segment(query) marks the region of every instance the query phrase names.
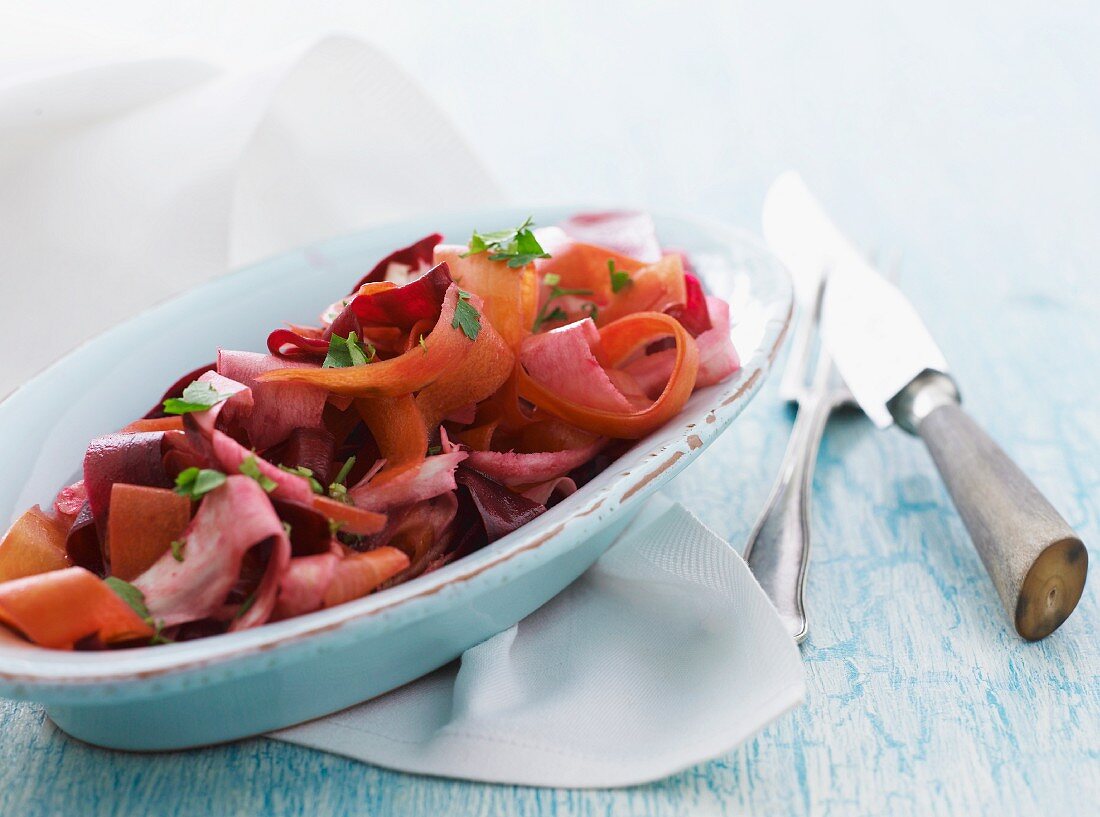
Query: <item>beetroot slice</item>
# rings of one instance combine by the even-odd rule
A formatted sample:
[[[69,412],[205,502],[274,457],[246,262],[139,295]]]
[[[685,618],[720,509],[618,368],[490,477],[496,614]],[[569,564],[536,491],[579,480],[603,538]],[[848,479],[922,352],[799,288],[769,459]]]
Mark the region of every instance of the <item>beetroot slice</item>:
[[[308,504],[294,500],[271,498],[272,504],[280,519],[290,525],[290,541],[293,557],[322,554],[329,551],[332,537],[327,518]]]
[[[678,320],[694,338],[713,327],[709,314],[706,298],[699,279],[690,273],[685,273],[686,303],[682,306],[675,306],[668,309],[668,314]]]
[[[408,246],[395,251],[378,262],[372,270],[360,280],[352,289],[350,294],[355,294],[363,284],[384,281],[390,264],[396,263],[415,269],[423,264],[431,264],[435,247],[442,242],[443,236],[438,233],[433,233]]]
[[[564,232],[575,241],[596,245],[610,249],[648,264],[661,260],[661,251],[653,220],[647,213],[638,211],[610,211],[576,214],[559,225]]]
[[[441,263],[419,278],[404,286],[354,298],[345,311],[352,311],[361,325],[373,325],[394,326],[404,329],[410,329],[418,322],[424,320],[438,320],[444,296],[452,281],[447,264]],[[339,318],[333,323],[333,332],[339,334]]]
[[[169,488],[173,485],[166,472],[162,454],[164,432],[141,432],[129,434],[111,434],[93,439],[84,456],[84,479],[91,511],[95,519],[100,538],[105,536],[111,489],[116,482],[154,487]]]
[[[335,475],[333,465],[336,448],[335,439],[331,432],[323,428],[308,428],[300,427],[292,430],[286,442],[281,446],[277,457],[267,457],[289,468],[303,467],[309,469],[314,477],[323,487],[328,486]]]
[[[542,505],[513,492],[501,484],[473,469],[460,464],[456,471],[454,480],[468,492],[485,531],[488,543],[495,541],[544,513],[546,508]]]
[[[103,577],[106,573],[104,554],[97,531],[95,518],[91,510],[90,503],[85,500],[73,523],[66,538],[66,552],[73,564],[87,569]]]
[[[317,357],[323,358],[328,352],[329,342],[321,338],[306,337],[288,328],[277,328],[270,333],[267,340],[267,347],[272,355],[280,357],[303,356],[312,358]],[[293,347],[289,352],[284,350],[288,346]]]

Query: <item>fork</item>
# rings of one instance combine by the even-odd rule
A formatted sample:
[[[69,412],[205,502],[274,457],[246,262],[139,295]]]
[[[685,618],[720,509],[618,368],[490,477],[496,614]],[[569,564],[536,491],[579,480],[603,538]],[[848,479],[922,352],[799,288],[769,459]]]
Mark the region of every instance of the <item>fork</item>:
[[[837,372],[827,352],[818,341],[822,297],[828,272],[821,275],[811,313],[804,320],[787,364],[781,389],[797,407],[797,413],[777,478],[768,500],[749,537],[743,555],[753,573],[776,608],[784,624],[797,643],[802,643],[808,632],[803,593],[810,548],[812,479],[821,439],[830,416],[835,409],[855,401]],[[817,355],[812,377],[806,381],[815,348]]]

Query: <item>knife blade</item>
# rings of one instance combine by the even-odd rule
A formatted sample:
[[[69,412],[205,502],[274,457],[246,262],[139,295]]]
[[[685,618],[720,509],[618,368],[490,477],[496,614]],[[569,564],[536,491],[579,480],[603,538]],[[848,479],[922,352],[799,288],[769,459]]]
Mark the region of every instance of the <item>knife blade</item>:
[[[1031,641],[1047,636],[1066,620],[1081,597],[1087,572],[1087,552],[1080,539],[1037,488],[996,443],[961,408],[959,394],[940,349],[903,293],[881,276],[835,226],[796,173],[787,172],[768,193],[765,210],[765,234],[769,244],[789,267],[829,270],[822,308],[822,340],[860,406],[880,429],[895,423],[924,440],[1018,634]]]

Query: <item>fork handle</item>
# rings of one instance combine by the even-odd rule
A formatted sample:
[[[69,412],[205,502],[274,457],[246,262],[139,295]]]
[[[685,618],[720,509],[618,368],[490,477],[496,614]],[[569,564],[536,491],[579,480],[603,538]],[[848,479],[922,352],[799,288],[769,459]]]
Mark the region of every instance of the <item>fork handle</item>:
[[[821,437],[834,404],[822,394],[814,394],[800,404],[777,479],[767,502],[749,537],[744,554],[749,567],[777,610],[783,623],[798,644],[805,640],[808,630],[803,598],[803,592],[810,547],[810,502],[813,473]]]

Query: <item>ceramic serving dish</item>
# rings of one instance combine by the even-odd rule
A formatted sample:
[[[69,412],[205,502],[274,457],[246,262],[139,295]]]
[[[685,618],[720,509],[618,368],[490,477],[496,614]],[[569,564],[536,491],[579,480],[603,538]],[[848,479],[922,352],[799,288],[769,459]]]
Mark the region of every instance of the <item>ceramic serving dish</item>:
[[[221,742],[276,729],[334,712],[395,688],[450,661],[471,646],[514,624],[560,592],[599,557],[652,493],[694,459],[741,412],[763,382],[786,333],[792,310],[791,284],[780,264],[751,237],[719,225],[678,217],[656,217],[661,245],[689,252],[707,288],[731,302],[735,343],[743,368],[727,381],[695,393],[680,416],[639,442],[587,486],[534,521],[480,551],[420,578],[347,604],[250,630],[172,645],[101,652],[62,652],[35,647],[0,626],[0,696],[40,702],[58,727],[92,744],[131,750],[163,750]],[[263,350],[267,330],[283,321],[314,322],[318,312],[384,254],[436,229],[452,240],[464,240],[473,229],[521,222],[528,209],[432,217],[385,226],[327,241],[251,266],[145,312],[75,350],[0,403],[0,458],[7,476],[0,485],[0,521],[6,525],[29,504],[50,502],[56,490],[78,472],[87,441],[139,417],[177,375],[207,361],[216,347]],[[538,224],[554,224],[573,210],[541,209],[533,213]]]

